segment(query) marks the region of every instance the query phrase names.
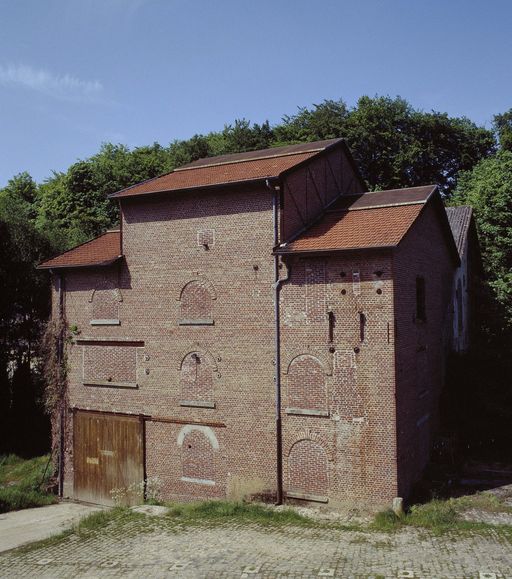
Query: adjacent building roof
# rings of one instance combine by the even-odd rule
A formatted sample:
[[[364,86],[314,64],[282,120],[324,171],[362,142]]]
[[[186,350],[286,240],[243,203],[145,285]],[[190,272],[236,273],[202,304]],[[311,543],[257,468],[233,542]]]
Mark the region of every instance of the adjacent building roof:
[[[327,140],[248,152],[200,159],[162,176],[148,180],[110,195],[114,198],[123,198],[163,192],[178,191],[251,181],[263,180],[278,177],[284,172],[296,166],[330,147],[343,143],[342,139]]]
[[[96,238],[82,244],[40,264],[37,269],[52,269],[101,266],[110,265],[121,257],[121,234],[119,230],[112,230],[105,233]]]
[[[341,197],[322,218],[291,242],[283,244],[275,251],[279,253],[330,251],[396,247],[415,221],[426,203],[437,190],[435,185],[428,186],[366,193]]]
[[[467,239],[472,217],[472,207],[468,206],[460,206],[456,207],[447,207],[446,211],[448,219],[459,254],[462,257],[465,251],[467,244]]]

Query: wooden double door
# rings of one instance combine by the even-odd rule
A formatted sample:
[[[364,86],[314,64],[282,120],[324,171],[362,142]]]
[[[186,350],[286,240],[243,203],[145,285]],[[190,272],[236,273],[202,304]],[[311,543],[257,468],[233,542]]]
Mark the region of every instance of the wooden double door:
[[[94,412],[76,411],[74,415],[73,429],[74,441],[74,495],[76,499],[98,504],[111,505],[118,503],[125,504],[136,504],[142,502],[144,490],[144,425],[141,417]]]

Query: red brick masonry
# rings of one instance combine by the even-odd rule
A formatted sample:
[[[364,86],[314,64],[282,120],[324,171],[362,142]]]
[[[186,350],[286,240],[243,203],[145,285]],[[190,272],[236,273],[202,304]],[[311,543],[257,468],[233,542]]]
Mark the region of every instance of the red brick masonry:
[[[278,260],[281,279],[280,305],[283,485],[287,497],[336,505],[355,504],[382,506],[398,495],[406,496],[425,464],[436,425],[438,399],[443,380],[446,333],[451,327],[451,287],[458,257],[438,192],[432,187],[367,194],[344,142],[338,140],[206,160],[118,193],[121,204],[122,252],[119,233],[109,233],[41,265],[55,270],[54,304],[59,275],[64,277],[66,323],[78,326],[79,336],[68,348],[70,407],[145,416],[146,474],[161,479],[163,499],[187,499],[276,493],[276,476],[274,259]],[[67,436],[65,486],[67,495],[73,496],[73,441]],[[425,282],[427,320],[417,319],[417,277]],[[278,239],[273,238],[276,216]]]

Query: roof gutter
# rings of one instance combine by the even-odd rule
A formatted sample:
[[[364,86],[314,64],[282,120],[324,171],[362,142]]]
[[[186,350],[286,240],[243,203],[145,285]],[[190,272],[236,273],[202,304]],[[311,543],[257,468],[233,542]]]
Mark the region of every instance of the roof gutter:
[[[108,266],[113,264],[123,257],[123,255],[119,255],[112,259],[105,261],[93,263],[85,264],[80,264],[72,265],[74,264],[60,265],[50,265],[46,266],[43,264],[36,266],[36,269],[41,270],[56,270],[75,269],[95,267],[101,267]]]
[[[276,255],[281,255],[314,254],[327,254],[334,253],[359,252],[377,250],[394,250],[398,245],[380,245],[378,246],[359,247],[343,248],[313,249],[294,250],[294,249],[287,250],[286,248],[277,247],[272,254]]]

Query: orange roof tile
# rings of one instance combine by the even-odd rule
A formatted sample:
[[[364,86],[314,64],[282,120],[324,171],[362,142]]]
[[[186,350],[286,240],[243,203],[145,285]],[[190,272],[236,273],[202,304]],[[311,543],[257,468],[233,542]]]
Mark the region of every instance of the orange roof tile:
[[[185,190],[246,181],[260,180],[277,177],[283,172],[314,156],[328,147],[342,142],[341,138],[332,140],[301,144],[222,156],[201,159],[179,168],[167,174],[132,186],[111,195],[114,199],[161,192]]]
[[[93,239],[39,264],[38,269],[69,268],[80,267],[109,265],[121,257],[121,235],[119,230],[115,231],[109,231]]]
[[[278,249],[278,253],[297,252],[306,251],[347,250],[396,246],[400,241],[418,216],[424,206],[423,202],[416,204],[378,207],[362,210],[350,210],[328,213],[323,218],[295,240],[285,246]]]

